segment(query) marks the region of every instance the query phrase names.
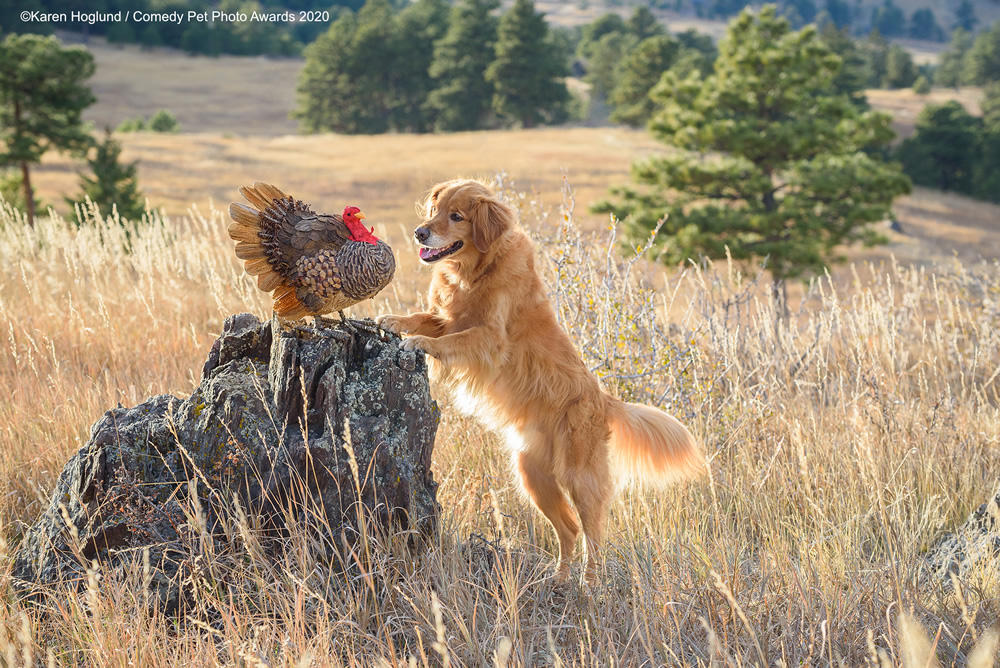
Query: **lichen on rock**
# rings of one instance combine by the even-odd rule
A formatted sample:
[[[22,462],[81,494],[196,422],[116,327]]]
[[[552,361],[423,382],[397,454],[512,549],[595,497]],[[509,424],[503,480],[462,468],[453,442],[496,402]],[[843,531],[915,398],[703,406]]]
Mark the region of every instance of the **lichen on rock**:
[[[191,566],[184,535],[192,530],[191,507],[199,509],[198,529],[215,540],[225,540],[221,518],[237,502],[266,533],[280,536],[291,513],[321,513],[329,545],[348,549],[360,530],[358,516],[370,517],[380,529],[429,537],[437,528],[436,486],[429,467],[440,413],[430,395],[424,356],[399,350],[397,337],[375,332],[373,327],[292,327],[244,313],[228,318],[204,365],[201,383],[186,400],[162,394],[131,408],[114,407],[92,426],[89,441],[69,460],[41,517],[26,533],[15,554],[12,574],[30,588],[79,579],[92,559],[108,569],[130,564],[145,550],[152,570],[151,582],[162,605],[173,611],[182,603],[184,571]]]

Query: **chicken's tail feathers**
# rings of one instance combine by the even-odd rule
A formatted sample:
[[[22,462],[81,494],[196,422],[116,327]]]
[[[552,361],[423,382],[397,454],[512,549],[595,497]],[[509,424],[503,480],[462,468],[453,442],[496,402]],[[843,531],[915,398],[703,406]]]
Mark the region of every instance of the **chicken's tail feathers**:
[[[273,185],[255,181],[252,186],[240,186],[239,191],[253,207],[238,203],[230,203],[229,212],[232,222],[228,228],[228,234],[236,243],[235,252],[238,258],[242,259],[247,273],[257,277],[257,285],[262,291],[273,292],[274,309],[280,316],[292,319],[309,315],[305,305],[299,300],[294,286],[290,284],[285,272],[279,271],[265,247],[264,242],[273,236],[266,221],[262,221],[262,214],[268,215],[275,204],[275,200],[282,200],[288,197]]]
[[[653,407],[612,399],[609,415],[612,432],[611,439],[611,455],[620,478],[635,480],[648,484],[657,485],[693,478],[705,470],[705,461],[695,438],[683,424],[672,416]]]

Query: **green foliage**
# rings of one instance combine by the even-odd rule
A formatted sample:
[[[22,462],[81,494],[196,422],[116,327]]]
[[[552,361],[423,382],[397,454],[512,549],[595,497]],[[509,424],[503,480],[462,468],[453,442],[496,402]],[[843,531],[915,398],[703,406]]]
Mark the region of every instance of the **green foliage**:
[[[429,95],[436,83],[430,73],[434,52],[434,44],[442,38],[448,25],[449,6],[446,0],[416,0],[402,11],[396,19],[395,33],[391,47],[395,52],[395,63],[391,72],[391,87],[394,95],[391,101],[390,126],[398,131],[425,132],[435,127],[434,106],[429,103]]]
[[[869,108],[865,94],[869,79],[868,64],[864,54],[855,41],[848,34],[847,30],[843,28],[837,28],[834,23],[828,22],[820,29],[819,38],[832,52],[840,57],[842,63],[833,78],[831,92],[848,96],[854,105],[863,111]]]
[[[663,74],[674,64],[680,52],[680,42],[666,35],[659,35],[643,40],[624,62],[610,100],[615,107],[610,117],[613,122],[622,123],[636,127],[644,126],[656,110],[656,106],[648,94],[658,82]]]
[[[167,133],[175,133],[180,131],[180,125],[175,116],[169,110],[163,109],[159,109],[149,120],[148,127],[152,132]]]
[[[126,119],[122,121],[116,130],[119,133],[125,133],[143,131],[147,129],[146,121],[140,116],[137,117]]]
[[[23,215],[27,215],[27,208],[25,197],[25,192],[22,175],[19,170],[13,169],[8,169],[4,170],[0,170],[0,197],[12,207]],[[35,211],[41,210],[45,208],[44,204],[37,196],[32,204]]]
[[[985,30],[976,37],[965,58],[965,82],[975,85],[983,85],[993,82],[1000,81],[1000,21],[997,21],[989,30]]]
[[[159,30],[155,23],[148,23],[139,34],[139,42],[144,50],[149,50],[163,45],[163,40]]]
[[[850,26],[852,19],[850,6],[846,0],[826,0],[825,11],[829,18],[837,28],[845,28]]]
[[[980,105],[984,125],[987,129],[994,130],[1000,130],[1000,80],[989,84],[984,87]]]
[[[921,74],[917,78],[913,85],[913,92],[919,95],[926,95],[930,93],[932,89],[930,83],[925,75]]]
[[[536,12],[532,0],[516,0],[500,21],[495,49],[496,57],[487,69],[486,79],[494,85],[493,109],[500,117],[512,122],[518,122],[524,127],[532,127],[541,123],[557,123],[567,119],[570,97],[563,79],[568,72],[566,55],[552,48],[548,33],[548,26],[541,13]]]
[[[708,35],[692,29],[688,29],[674,36],[684,49],[683,57],[688,59],[695,68],[703,75],[709,74],[718,55],[718,50],[713,39]]]
[[[428,97],[435,83],[430,73],[434,42],[442,37],[447,7],[442,0],[419,0],[397,15],[388,0],[368,0],[357,15],[345,13],[322,35],[306,49],[306,63],[298,80],[299,105],[293,114],[306,132],[330,131],[367,134],[382,133],[390,130],[422,132],[431,129],[434,123],[434,106],[428,103]]]
[[[618,81],[620,65],[636,47],[638,43],[636,36],[626,32],[612,32],[604,35],[589,49],[590,56],[587,62],[587,72],[584,80],[592,86],[592,94],[604,99],[609,99],[613,93]]]
[[[904,34],[906,27],[906,22],[904,12],[890,0],[883,0],[883,4],[875,9],[872,16],[872,26],[885,36],[898,36]]]
[[[435,113],[437,129],[447,131],[473,130],[481,126],[491,110],[493,87],[485,78],[486,69],[493,60],[498,21],[491,12],[499,7],[499,0],[461,0],[452,7],[447,33],[434,44],[433,61],[428,71],[436,86],[429,96],[428,103]]]
[[[888,70],[888,60],[889,44],[878,30],[874,30],[858,45],[865,63],[866,81],[866,87],[877,88],[884,86]]]
[[[957,87],[963,82],[965,58],[972,44],[972,39],[968,32],[961,28],[956,28],[952,34],[949,49],[940,55],[938,66],[934,72],[935,82],[938,86]]]
[[[973,170],[979,158],[979,146],[981,121],[970,114],[957,101],[950,101],[937,105],[927,105],[918,116],[915,135],[907,139],[897,148],[896,156],[904,166],[904,170],[916,184],[968,193],[973,191]]]
[[[903,47],[895,43],[888,48],[886,60],[886,73],[882,83],[883,87],[891,89],[907,88],[912,86],[915,82],[917,77],[917,71],[911,56]]]
[[[601,39],[605,36],[612,33],[625,34],[629,32],[622,17],[615,13],[607,13],[583,27],[581,40],[577,48],[577,53],[580,58],[588,59],[593,56],[593,50]]]
[[[0,45],[0,164],[18,165],[22,174],[28,223],[34,225],[34,199],[29,170],[30,165],[40,162],[44,154],[51,149],[83,154],[92,142],[82,122],[82,111],[96,100],[84,81],[94,73],[94,59],[88,52],[78,47],[63,47],[56,38],[27,34],[7,36]]]
[[[962,0],[956,11],[956,22],[953,27],[957,28],[960,27],[967,31],[972,31],[978,22],[978,19],[975,14],[975,9],[971,0]]]
[[[936,41],[942,41],[946,38],[944,31],[938,23],[933,11],[928,8],[922,8],[914,11],[910,20],[908,31],[909,36],[916,39]]]
[[[645,6],[641,5],[636,7],[625,24],[626,30],[637,38],[640,42],[654,36],[665,35],[666,31],[665,27],[658,21],[650,9]]]
[[[67,203],[81,216],[87,217],[87,198],[97,207],[103,217],[107,218],[116,209],[120,217],[134,222],[140,220],[145,210],[144,199],[138,190],[136,162],[122,163],[120,158],[122,149],[121,144],[114,139],[110,131],[106,129],[104,140],[96,144],[94,156],[86,161],[93,176],[81,175],[82,194],[75,199],[66,198]]]
[[[887,217],[894,196],[909,191],[909,182],[896,166],[885,164],[875,156],[892,138],[887,114],[859,111],[847,96],[830,91],[841,60],[824,45],[811,25],[795,33],[772,5],[765,5],[757,15],[746,10],[730,23],[712,74],[704,79],[693,73],[683,80],[668,72],[653,93],[663,108],[649,125],[655,136],[675,149],[671,154],[642,161],[633,166],[634,185],[613,189],[617,201],[601,203],[597,209],[623,218],[634,240],[644,238],[659,220],[664,220],[659,243],[664,261],[675,262],[703,255],[714,258],[730,256],[742,261],[765,257],[775,278],[784,279],[822,270],[834,258],[838,246],[857,241],[872,244],[882,240],[869,224]]]

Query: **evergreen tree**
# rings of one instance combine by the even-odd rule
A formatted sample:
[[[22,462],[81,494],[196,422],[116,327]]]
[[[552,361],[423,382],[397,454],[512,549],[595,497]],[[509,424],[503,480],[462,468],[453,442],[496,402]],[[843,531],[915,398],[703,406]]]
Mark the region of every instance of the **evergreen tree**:
[[[966,71],[965,80],[972,85],[983,85],[1000,80],[1000,21],[997,21],[989,30],[985,30],[976,37],[966,56]]]
[[[884,0],[882,5],[873,11],[872,22],[873,27],[879,31],[882,35],[889,36],[896,36],[904,34],[906,24],[904,12],[890,0]]]
[[[861,52],[866,64],[867,82],[867,87],[878,88],[884,86],[888,70],[888,60],[889,44],[878,30],[872,30],[864,41],[860,44]]]
[[[430,93],[428,103],[435,115],[437,128],[446,131],[473,130],[481,126],[492,105],[493,86],[485,78],[486,69],[493,60],[498,21],[490,13],[499,6],[498,0],[460,0],[451,10],[448,32],[434,45],[433,60],[428,72],[438,86]]]
[[[94,157],[86,161],[94,176],[81,175],[82,194],[75,199],[65,200],[75,209],[86,204],[87,197],[97,206],[102,216],[108,217],[114,208],[120,217],[135,222],[140,220],[145,210],[144,199],[138,190],[136,162],[121,163],[121,144],[114,139],[110,131],[106,129],[104,141],[97,143]]]
[[[956,11],[956,22],[954,26],[956,28],[960,27],[967,31],[971,32],[979,21],[975,14],[975,10],[971,0],[962,0]]]
[[[167,133],[177,133],[180,129],[180,125],[173,113],[165,109],[159,109],[149,120],[148,127],[152,132]]]
[[[886,73],[882,83],[884,87],[891,89],[907,88],[913,85],[917,77],[917,71],[912,58],[908,52],[898,44],[893,43],[888,49],[886,61]]]
[[[850,26],[852,21],[850,6],[846,0],[826,0],[825,10],[830,19],[837,28],[846,28]]]
[[[330,25],[329,29],[305,49],[306,62],[300,74],[297,90],[298,96],[298,105],[291,115],[299,121],[304,132],[333,131],[347,133],[358,133],[370,131],[371,125],[362,118],[354,96],[361,93],[352,80],[351,74],[356,58],[351,48],[357,28],[357,17],[352,13],[344,13]]]
[[[149,23],[140,33],[139,40],[143,50],[149,50],[163,45],[163,39],[159,30],[155,23]]]
[[[718,51],[714,41],[710,35],[704,34],[692,29],[688,29],[675,35],[675,37],[685,52],[683,57],[689,59],[695,67],[704,75],[709,74],[718,55]]]
[[[606,35],[612,33],[624,34],[629,32],[624,20],[616,13],[607,13],[583,27],[581,40],[577,48],[578,56],[584,59],[589,59],[598,42]]]
[[[963,82],[965,59],[972,44],[972,39],[968,32],[961,28],[956,28],[952,34],[949,49],[941,54],[938,66],[934,73],[935,83],[940,86],[957,87]]]
[[[915,11],[912,15],[908,32],[910,37],[917,39],[937,41],[942,41],[944,38],[944,31],[938,24],[933,11],[928,8],[922,8]]]
[[[52,149],[82,154],[93,141],[83,126],[81,113],[96,100],[84,81],[94,73],[94,59],[88,52],[78,47],[64,48],[56,38],[27,34],[21,35],[11,34],[0,45],[0,164],[13,164],[20,168],[25,197],[27,218],[30,225],[34,225],[34,194],[30,179],[29,165],[40,162],[44,153]]]
[[[929,80],[922,74],[917,77],[917,78],[913,85],[913,89],[914,93],[922,96],[930,93],[932,89]]]
[[[980,105],[983,115],[982,121],[983,129],[981,144],[981,159],[975,167],[973,176],[974,188],[974,194],[978,197],[995,202],[1000,202],[1000,82],[995,82],[987,85],[984,89]]]
[[[625,61],[610,100],[614,108],[610,117],[613,122],[622,123],[636,127],[644,126],[657,108],[648,94],[661,77],[677,60],[680,50],[679,42],[664,34],[644,39]]]
[[[629,53],[633,52],[637,45],[637,41],[634,35],[626,32],[613,32],[603,35],[593,47],[589,49],[591,54],[588,63],[585,81],[591,85],[593,95],[605,100],[610,99],[619,79],[621,66]]]
[[[967,193],[972,190],[974,168],[979,158],[980,120],[972,116],[957,101],[949,101],[940,105],[932,104],[926,106],[918,116],[914,135],[903,142],[896,151],[896,157],[903,165],[905,171],[915,183],[936,188]]]
[[[564,55],[551,47],[548,37],[548,27],[542,14],[535,11],[533,0],[516,0],[511,8],[500,20],[495,50],[496,58],[487,70],[487,80],[494,84],[493,109],[501,116],[529,128],[541,123],[556,123],[567,119],[570,95],[562,78],[568,74]]]
[[[626,30],[636,37],[639,42],[654,36],[666,34],[666,29],[656,18],[650,9],[640,4],[633,12],[625,24]]]
[[[442,37],[447,26],[449,7],[446,0],[417,0],[402,11],[397,18],[396,34],[393,45],[397,65],[392,69],[393,77],[392,88],[394,93],[392,103],[390,122],[393,128],[402,131],[426,132],[434,128],[434,107],[428,103],[428,97],[435,84],[430,73],[434,51],[434,44]]]
[[[848,96],[854,105],[862,110],[868,110],[868,105],[865,91],[868,86],[868,67],[867,62],[856,41],[849,36],[846,28],[838,28],[832,23],[825,23],[820,31],[819,36],[822,41],[832,52],[840,57],[841,63],[832,81],[832,92]]]
[[[614,189],[618,202],[604,202],[596,208],[622,217],[635,238],[642,239],[662,219],[662,258],[672,263],[701,255],[717,258],[729,255],[740,262],[765,257],[775,279],[786,279],[822,269],[835,258],[838,246],[861,240],[869,245],[882,239],[869,225],[887,216],[894,196],[909,191],[909,182],[899,170],[875,157],[892,137],[887,114],[859,111],[846,96],[830,92],[840,61],[818,38],[813,26],[794,33],[773,5],[765,5],[757,15],[745,10],[728,26],[712,76],[679,80],[668,72],[653,93],[663,106],[649,126],[656,137],[675,148],[672,154],[643,161],[632,166],[636,185]]]

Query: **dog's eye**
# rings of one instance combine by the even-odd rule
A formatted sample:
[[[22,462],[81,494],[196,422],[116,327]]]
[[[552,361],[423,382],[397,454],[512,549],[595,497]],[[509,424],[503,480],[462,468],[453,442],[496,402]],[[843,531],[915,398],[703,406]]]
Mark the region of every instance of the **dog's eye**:
[[[453,213],[450,215],[450,219],[454,222],[459,222],[463,220],[463,217],[458,213]]]

